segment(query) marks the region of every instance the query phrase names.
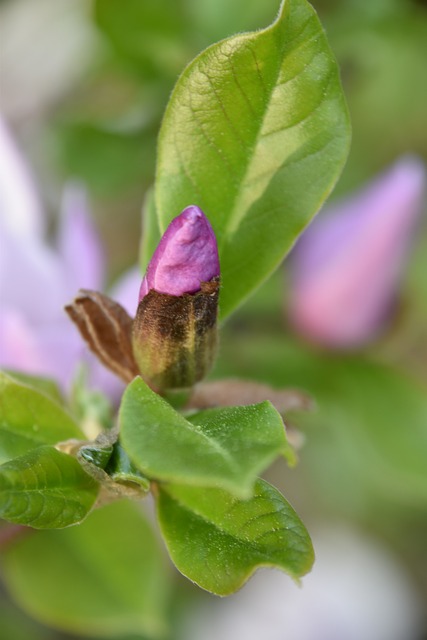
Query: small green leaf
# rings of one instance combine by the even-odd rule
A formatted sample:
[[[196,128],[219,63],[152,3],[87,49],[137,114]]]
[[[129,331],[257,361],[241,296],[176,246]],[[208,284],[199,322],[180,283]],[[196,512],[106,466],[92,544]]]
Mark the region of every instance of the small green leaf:
[[[148,492],[150,488],[150,482],[136,467],[132,462],[120,443],[115,443],[111,457],[105,470],[112,479],[114,481],[120,483],[133,483],[138,485],[143,491]]]
[[[0,517],[11,522],[38,528],[62,528],[82,521],[94,504],[98,493],[98,484],[86,474],[76,459],[49,446],[43,446],[0,466]]]
[[[220,486],[242,497],[248,497],[251,493],[256,476],[263,470],[281,453],[287,452],[288,447],[281,417],[269,402],[248,406],[209,410],[198,413],[187,420],[147,386],[141,378],[136,378],[127,388],[123,397],[119,415],[121,443],[132,461],[147,477],[163,481],[193,485]]]
[[[36,619],[74,635],[123,638],[129,634],[147,634],[150,638],[162,636],[165,631],[165,607],[168,597],[168,576],[159,544],[140,507],[125,500],[94,511],[81,525],[60,531],[34,531],[9,545],[2,554],[2,573],[7,587],[21,607]]]
[[[17,457],[43,444],[53,444],[72,438],[80,439],[85,437],[69,414],[46,394],[21,382],[6,374],[0,372],[0,463]]]
[[[208,48],[189,65],[178,81],[166,110],[159,138],[156,189],[156,204],[161,230],[186,206],[193,204],[200,206],[210,220],[218,239],[223,283],[220,306],[222,317],[226,316],[275,269],[331,191],[341,171],[348,152],[350,135],[349,119],[340,83],[337,65],[315,11],[306,0],[284,0],[277,20],[265,30],[234,36]]]
[[[161,487],[158,499],[158,515],[163,535],[173,562],[184,575],[201,587],[218,595],[229,595],[241,587],[257,568],[267,566],[280,568],[296,579],[310,570],[314,559],[314,554],[310,538],[303,524],[293,509],[278,490],[262,480],[258,480],[255,489],[255,495],[247,500],[239,500],[221,489],[204,489],[171,485]]]
[[[78,449],[76,457],[85,471],[102,486],[102,500],[117,499],[124,497],[129,497],[133,499],[143,498],[150,491],[150,482],[135,466],[117,440],[119,432],[115,429],[103,432],[92,442],[85,444]]]
[[[78,456],[81,460],[81,461],[98,468],[104,470],[108,463],[113,453],[113,444],[98,444],[96,441],[87,445],[83,445],[78,452]]]
[[[97,390],[90,388],[89,370],[81,368],[77,376],[74,380],[69,399],[72,412],[84,427],[85,435],[90,439],[96,437],[101,429],[111,429],[114,422],[113,418],[114,414],[112,403],[104,394]]]

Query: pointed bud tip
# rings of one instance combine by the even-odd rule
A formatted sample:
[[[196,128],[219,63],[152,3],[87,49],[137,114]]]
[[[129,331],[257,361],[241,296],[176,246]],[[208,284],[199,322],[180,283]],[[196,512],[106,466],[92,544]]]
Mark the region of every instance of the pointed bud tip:
[[[146,274],[142,282],[139,295],[140,302],[150,290],[175,296],[195,293],[201,289],[201,283],[209,281],[219,276],[220,270],[217,244],[214,232],[208,219],[199,207],[191,204],[178,216],[171,221],[160,241],[148,266]]]

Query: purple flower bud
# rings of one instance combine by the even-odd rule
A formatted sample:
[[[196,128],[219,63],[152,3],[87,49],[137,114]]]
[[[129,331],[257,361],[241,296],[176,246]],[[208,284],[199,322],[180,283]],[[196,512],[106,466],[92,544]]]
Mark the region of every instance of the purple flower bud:
[[[217,335],[217,315],[220,271],[217,244],[213,230],[207,218],[197,206],[189,206],[171,222],[161,240],[150,262],[141,286],[138,309],[133,326],[133,353],[142,376],[154,388],[160,391],[166,389],[189,388],[205,376],[213,362],[216,351]]]
[[[196,206],[192,205],[187,208],[169,224],[150,262],[140,288],[139,301],[151,290],[175,296],[180,296],[186,293],[194,293],[201,290],[201,282],[208,282],[219,275],[220,271],[217,244],[214,232],[208,220],[202,211]]]
[[[330,347],[345,348],[356,347],[375,337],[392,309],[400,279],[421,210],[425,183],[425,171],[420,161],[412,157],[404,157],[375,181],[350,198],[321,215],[306,231],[299,242],[291,260],[291,275],[292,279],[289,310],[291,321],[297,330],[311,340]]]

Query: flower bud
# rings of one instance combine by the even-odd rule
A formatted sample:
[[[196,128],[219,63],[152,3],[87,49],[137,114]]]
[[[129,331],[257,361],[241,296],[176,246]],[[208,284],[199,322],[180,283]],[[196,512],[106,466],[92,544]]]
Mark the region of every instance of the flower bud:
[[[379,332],[391,311],[416,224],[421,213],[425,179],[424,167],[416,158],[404,157],[371,184],[340,204],[321,214],[302,236],[291,259],[290,319],[298,332],[317,343],[336,348],[354,348],[372,339]]]
[[[212,365],[216,350],[217,336],[216,324],[219,290],[219,260],[216,240],[212,227],[203,212],[197,206],[189,206],[171,222],[161,240],[149,264],[140,289],[139,304],[133,328],[133,349],[135,358],[144,379],[158,390],[191,387],[203,377]]]

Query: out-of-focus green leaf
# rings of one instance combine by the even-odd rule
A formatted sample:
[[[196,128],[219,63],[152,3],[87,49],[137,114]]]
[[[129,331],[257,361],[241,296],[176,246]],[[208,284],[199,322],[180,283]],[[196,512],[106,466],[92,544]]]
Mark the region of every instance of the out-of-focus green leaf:
[[[20,457],[0,465],[0,517],[11,522],[41,529],[46,528],[62,528],[82,521],[94,504],[98,493],[98,485],[90,476],[86,474],[76,459],[68,454],[62,453],[50,446],[42,446]]]
[[[382,510],[390,512],[399,508],[419,511],[427,509],[427,392],[417,381],[387,366],[370,361],[363,356],[322,353],[276,334],[267,337],[263,335],[237,337],[233,334],[230,340],[223,336],[223,352],[228,358],[218,362],[216,375],[243,375],[279,386],[296,386],[306,390],[315,398],[317,408],[314,412],[298,415],[298,426],[305,425],[307,439],[303,452],[303,465],[319,501],[340,509],[347,509],[353,516],[364,512],[377,514]]]
[[[151,390],[140,378],[136,378],[127,388],[123,397],[119,415],[121,443],[132,461],[148,478],[191,485],[222,487],[241,497],[248,497],[251,493],[256,476],[261,472],[281,453],[287,454],[289,450],[281,417],[270,403],[266,402],[255,405],[202,411],[187,420],[173,409],[167,402]]]
[[[111,429],[113,425],[113,407],[111,401],[102,393],[91,388],[87,370],[81,369],[78,376],[74,379],[69,400],[73,414],[84,427],[85,433],[88,439],[95,439],[102,429]]]
[[[61,531],[45,531],[28,534],[7,547],[2,555],[2,569],[6,585],[18,603],[31,615],[44,623],[72,633],[99,637],[122,636],[133,633],[146,634],[150,637],[162,636],[165,630],[165,607],[168,597],[167,575],[159,545],[149,525],[138,506],[123,500],[97,510],[81,525]]]
[[[95,0],[95,17],[98,25],[110,41],[118,54],[131,62],[134,68],[140,75],[148,77],[163,75],[175,77],[188,61],[192,47],[188,43],[191,33],[185,13],[185,2],[180,1],[160,0],[149,2],[138,0],[127,0],[125,6],[114,0]]]
[[[351,3],[338,1],[333,10],[325,13],[325,22],[329,38],[341,66],[344,86],[351,114],[354,134],[352,146],[345,172],[338,188],[340,194],[345,194],[348,189],[353,189],[392,162],[400,155],[411,151],[425,157],[427,152],[427,129],[424,124],[427,107],[427,83],[418,81],[424,74],[424,62],[427,58],[427,15],[424,6],[411,0],[384,0],[380,2],[362,2],[355,0]]]
[[[255,489],[255,495],[247,500],[240,500],[220,489],[204,489],[171,485],[162,487],[158,500],[158,515],[164,537],[173,561],[182,573],[201,587],[218,595],[228,595],[240,588],[259,566],[275,566],[297,578],[308,572],[312,566],[314,555],[310,538],[303,524],[291,506],[277,490],[263,480],[258,480]]]
[[[136,184],[140,184],[143,180],[151,182],[154,171],[155,139],[155,132],[150,129],[138,131],[121,131],[98,124],[89,122],[76,122],[71,124],[63,125],[59,134],[59,150],[61,157],[61,162],[69,174],[84,181],[95,193],[101,196],[109,196]]]
[[[340,84],[337,66],[317,16],[306,0],[286,0],[282,5],[278,19],[265,30],[235,36],[210,47],[196,58],[182,74],[173,92],[163,120],[159,139],[156,190],[156,206],[162,232],[174,216],[191,203],[200,206],[212,222],[219,244],[222,277],[221,312],[224,318],[274,270],[332,189],[347,156],[350,136],[348,116]]]
[[[0,463],[21,455],[43,444],[53,444],[72,438],[84,438],[83,434],[69,414],[47,395],[17,380],[6,374],[0,372]]]
[[[48,396],[58,404],[63,405],[64,399],[57,383],[53,380],[49,378],[38,376],[34,376],[20,371],[10,370],[5,370],[4,373],[12,378],[16,381],[32,388]]]
[[[276,16],[279,4],[279,0],[237,0],[187,0],[188,11],[197,32],[202,32],[207,45],[239,32],[255,29],[270,22]]]
[[[32,620],[28,619],[24,613],[7,600],[0,601],[0,633],[2,638],[13,640],[55,640],[54,631],[50,632]]]

